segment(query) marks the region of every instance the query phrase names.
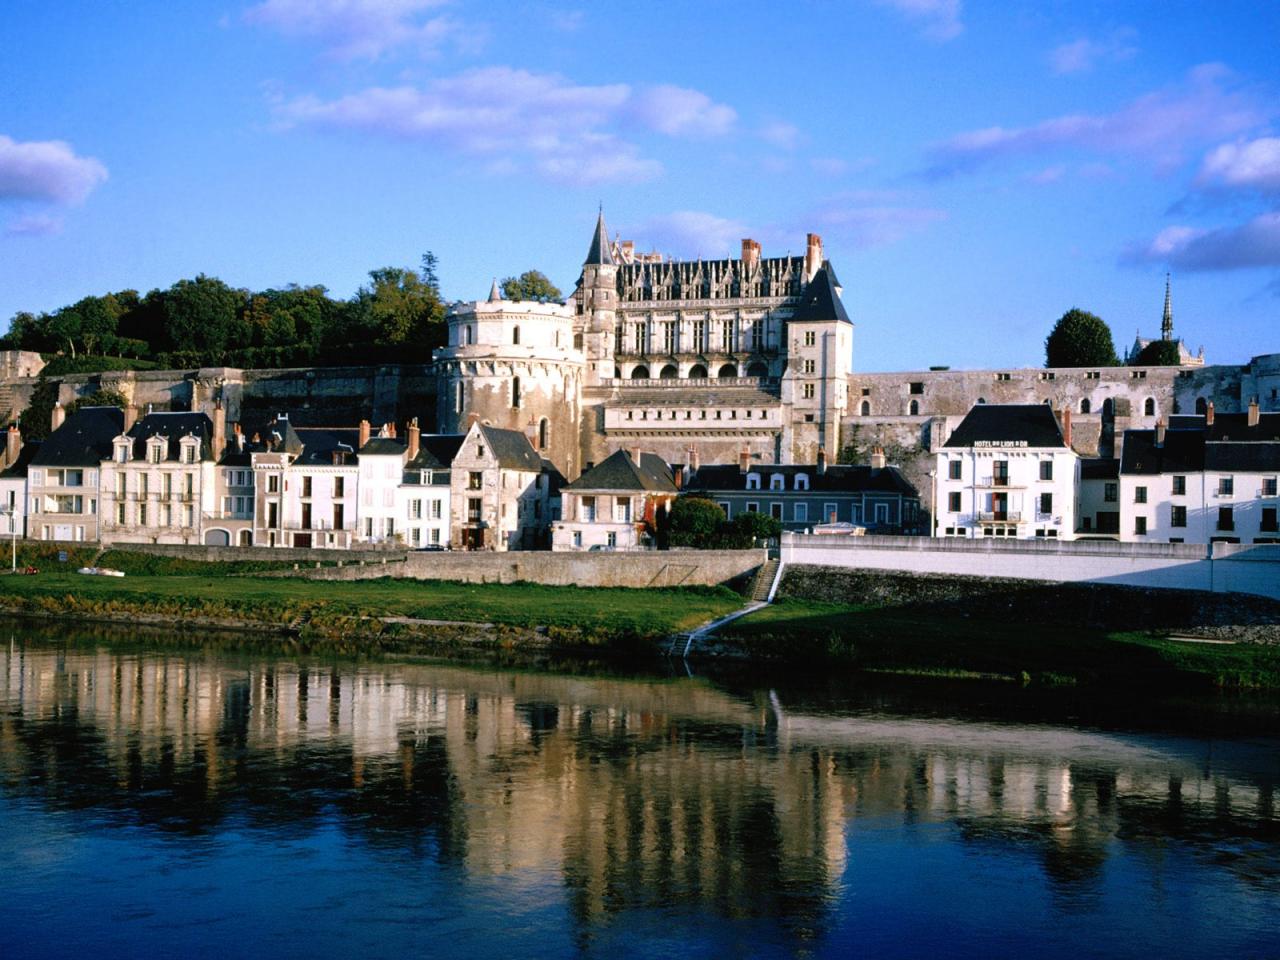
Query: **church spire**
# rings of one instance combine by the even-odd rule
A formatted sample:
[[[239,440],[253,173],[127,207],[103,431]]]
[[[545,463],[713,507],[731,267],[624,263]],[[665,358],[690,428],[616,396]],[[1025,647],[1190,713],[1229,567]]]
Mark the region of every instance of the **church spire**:
[[[502,294],[497,281],[495,277],[492,283],[490,292],[488,298],[488,302],[492,303],[502,301]]]
[[[588,265],[610,265],[614,263],[609,242],[601,205],[591,246],[585,262]]]
[[[1161,332],[1162,340],[1169,341],[1173,339],[1173,324],[1171,298],[1171,286],[1170,275],[1166,273],[1166,285]]]

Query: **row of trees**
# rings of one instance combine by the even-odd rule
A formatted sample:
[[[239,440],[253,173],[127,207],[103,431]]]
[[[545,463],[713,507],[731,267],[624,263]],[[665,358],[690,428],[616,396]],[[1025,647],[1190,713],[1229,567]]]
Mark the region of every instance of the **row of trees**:
[[[1089,312],[1073,308],[1059,318],[1046,340],[1046,367],[1120,366],[1120,362],[1109,326],[1099,317]],[[1148,343],[1131,363],[1136,366],[1173,366],[1180,364],[1179,347],[1177,341],[1158,339]]]
[[[769,515],[756,512],[741,513],[731,521],[727,520],[724,510],[716,503],[705,497],[690,495],[677,498],[672,505],[666,525],[666,540],[671,547],[691,547],[703,549],[745,549],[757,545],[757,541],[775,538],[781,534],[781,522]]]
[[[57,355],[50,374],[101,369],[108,366],[182,366],[224,364],[246,366],[372,362],[388,359],[412,362],[430,360],[431,350],[446,343],[445,309],[440,292],[435,255],[426,253],[418,269],[386,267],[371,271],[367,281],[350,300],[333,299],[323,286],[290,286],[256,292],[234,287],[203,274],[142,295],[132,289],[88,297],[50,313],[21,312],[12,318],[8,334],[0,339],[0,348],[30,350]],[[503,282],[509,298],[558,300],[560,293],[541,272],[531,271]],[[105,364],[102,358],[122,358],[126,363]]]

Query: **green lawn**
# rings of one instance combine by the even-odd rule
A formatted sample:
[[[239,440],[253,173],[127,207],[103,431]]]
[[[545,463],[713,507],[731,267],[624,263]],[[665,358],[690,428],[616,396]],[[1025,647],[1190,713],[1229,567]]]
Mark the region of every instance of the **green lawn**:
[[[181,615],[245,616],[274,623],[291,623],[300,619],[387,616],[486,622],[526,626],[542,625],[654,637],[685,630],[741,607],[741,597],[723,587],[661,590],[555,587],[532,584],[482,585],[391,579],[359,581],[317,581],[248,577],[204,576],[129,576],[119,579],[44,572],[37,576],[0,577],[0,597],[16,597],[26,609],[91,614],[130,610]]]
[[[835,603],[786,599],[728,625],[722,635],[756,655],[801,663],[838,663],[859,669],[901,673],[986,676],[1046,683],[1133,685],[1173,684],[1194,687],[1280,688],[1280,647],[1241,644],[1231,645],[1185,643],[1142,633],[1117,633],[921,616],[905,612]]]

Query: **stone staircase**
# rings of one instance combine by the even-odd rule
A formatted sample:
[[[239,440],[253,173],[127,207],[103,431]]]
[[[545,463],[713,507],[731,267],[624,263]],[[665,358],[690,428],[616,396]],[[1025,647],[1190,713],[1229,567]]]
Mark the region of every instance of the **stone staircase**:
[[[769,595],[781,561],[777,559],[769,559],[758,569],[749,599],[758,602],[765,602],[769,599]]]

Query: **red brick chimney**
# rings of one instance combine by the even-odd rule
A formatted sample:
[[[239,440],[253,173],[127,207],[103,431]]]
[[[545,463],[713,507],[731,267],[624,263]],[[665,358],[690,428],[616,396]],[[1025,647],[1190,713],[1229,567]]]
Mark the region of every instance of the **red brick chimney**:
[[[1072,447],[1072,414],[1069,406],[1062,407],[1061,420],[1062,431],[1065,445],[1068,449]]]
[[[136,423],[139,415],[139,410],[136,404],[130,403],[124,409],[124,423],[123,432],[128,433]]]
[[[872,450],[870,460],[870,465],[873,470],[884,469],[887,464],[887,460],[883,446],[876,445]]]
[[[1205,421],[1205,426],[1212,426],[1214,423],[1214,405],[1212,401],[1209,401],[1206,408]]]
[[[212,454],[215,461],[220,460],[224,454],[226,446],[226,426],[225,411],[220,397],[215,402],[212,420],[213,431],[212,444]],[[126,423],[128,418],[126,413]]]
[[[408,438],[408,447],[407,456],[410,461],[416,459],[420,450],[420,430],[417,418],[410,419],[407,430]]]
[[[806,251],[804,263],[804,274],[806,282],[810,281],[822,265],[823,255],[822,239],[818,234],[808,233],[806,241]]]
[[[750,272],[760,262],[761,248],[760,243],[750,238],[743,238],[741,247],[742,253],[741,258],[746,272]]]
[[[688,455],[689,467],[691,474],[696,474],[700,465],[699,452],[697,446],[691,444],[688,449]]]
[[[739,466],[741,474],[745,474],[749,471],[750,463],[750,448],[744,445],[741,450],[739,456]]]
[[[359,426],[359,441],[357,450],[362,449],[369,441],[371,433],[371,423],[366,419],[361,419]]]
[[[66,413],[65,408],[61,405],[60,401],[56,401],[51,413],[51,430],[55,431],[62,425],[65,420]]]
[[[1248,406],[1247,411],[1247,425],[1250,427],[1255,427],[1259,425],[1260,419],[1260,409],[1257,397],[1254,397]]]
[[[1162,418],[1157,421],[1155,432],[1155,445],[1157,449],[1163,448],[1166,436],[1166,425],[1164,419]]]

